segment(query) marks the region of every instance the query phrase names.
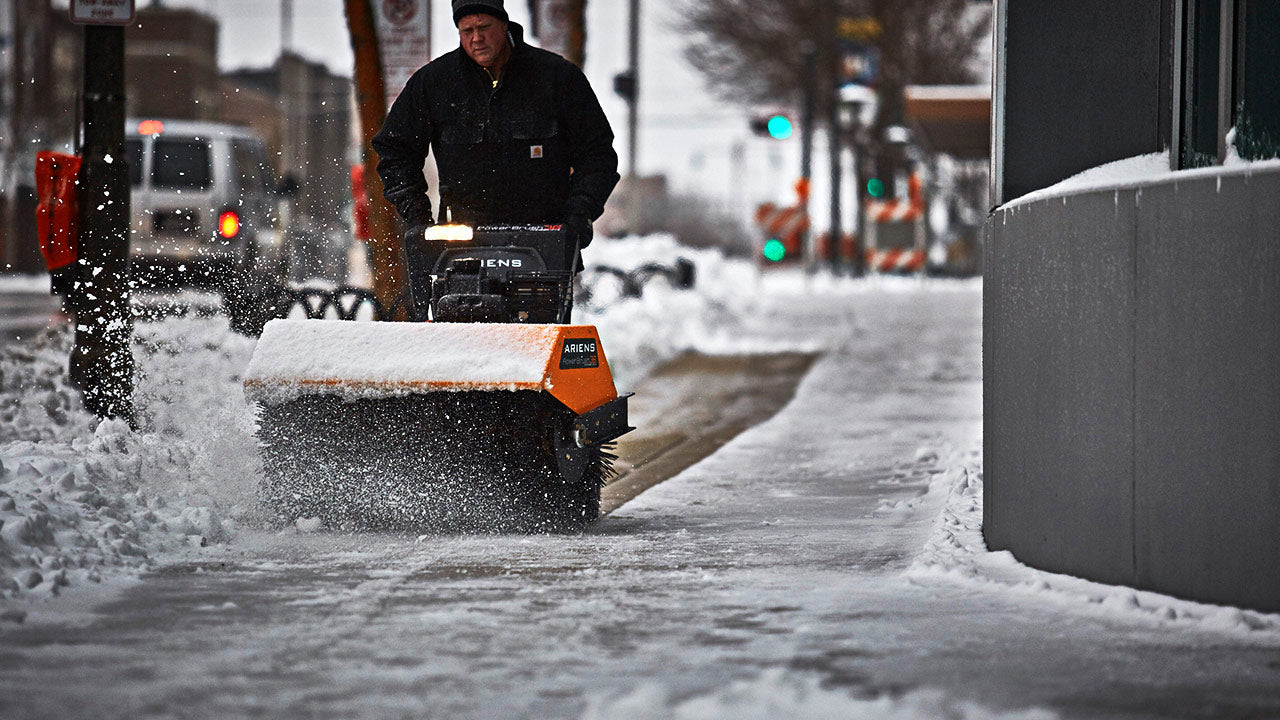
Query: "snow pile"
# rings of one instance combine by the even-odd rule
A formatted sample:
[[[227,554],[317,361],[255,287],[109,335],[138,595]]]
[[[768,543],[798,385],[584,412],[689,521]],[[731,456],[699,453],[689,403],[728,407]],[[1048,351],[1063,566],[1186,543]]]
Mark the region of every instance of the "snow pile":
[[[1116,616],[1124,620],[1154,623],[1175,623],[1181,627],[1248,636],[1271,641],[1280,640],[1280,615],[1205,604],[1123,586],[1112,586],[1069,576],[1034,569],[1019,563],[1009,551],[992,552],[987,549],[982,530],[982,475],[980,458],[976,454],[972,463],[955,465],[943,478],[948,496],[943,510],[936,520],[929,543],[907,572],[908,577],[920,581],[950,581],[1010,590],[1038,601],[1081,609],[1103,616]]]
[[[665,278],[656,277],[644,285],[641,297],[624,297],[611,293],[610,278],[582,274],[592,290],[591,302],[575,309],[573,322],[597,326],[618,389],[625,390],[656,365],[685,351],[718,352],[768,351],[782,349],[768,339],[743,337],[743,318],[758,312],[761,281],[756,267],[748,261],[727,258],[718,250],[682,247],[669,234],[620,240],[598,239],[584,254],[586,266],[604,265],[628,271],[653,263],[670,268],[679,257],[692,261],[697,269],[693,292],[674,288]]]
[[[28,345],[6,348],[0,360],[0,599],[30,601],[63,593],[65,588],[101,580],[108,571],[146,568],[158,552],[177,547],[222,542],[238,519],[247,519],[254,510],[257,458],[251,451],[252,416],[238,395],[239,375],[253,342],[228,332],[225,320],[183,320],[138,325],[134,348],[138,369],[135,403],[141,431],[133,433],[123,421],[100,421],[81,410],[78,392],[67,384],[65,369],[72,341],[69,328],[46,332]],[[22,606],[11,603],[0,612],[13,621],[23,618]]]
[[[666,688],[656,683],[644,684],[622,697],[594,700],[583,715],[583,720],[719,720],[725,718],[740,720],[773,720],[777,718],[855,718],[859,720],[934,720],[945,718],[955,720],[1053,720],[1058,714],[1042,709],[996,713],[970,701],[956,701],[940,691],[931,689],[915,690],[898,697],[887,695],[858,697],[843,689],[825,687],[815,676],[773,668],[750,680],[738,681],[719,691],[686,699],[674,698]]]

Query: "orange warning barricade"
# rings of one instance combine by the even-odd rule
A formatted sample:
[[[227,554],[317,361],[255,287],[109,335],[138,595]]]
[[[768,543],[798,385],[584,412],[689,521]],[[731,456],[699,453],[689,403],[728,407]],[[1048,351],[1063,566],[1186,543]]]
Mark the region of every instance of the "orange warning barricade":
[[[78,178],[82,160],[78,156],[62,154],[49,151],[42,151],[37,154],[36,167],[36,184],[38,203],[36,212],[39,247],[50,273],[66,267],[77,260],[78,238]]]

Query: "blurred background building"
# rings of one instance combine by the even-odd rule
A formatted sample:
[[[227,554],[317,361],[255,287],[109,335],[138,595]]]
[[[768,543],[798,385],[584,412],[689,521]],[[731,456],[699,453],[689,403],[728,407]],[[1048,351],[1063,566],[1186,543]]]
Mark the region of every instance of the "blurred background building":
[[[48,0],[8,0],[0,3],[0,269],[40,273],[44,266],[36,244],[34,172],[36,150],[47,149],[71,152],[77,125],[77,107],[80,90],[82,31],[69,21],[66,9],[52,9]]]
[[[357,153],[352,128],[352,87],[350,79],[292,53],[284,52],[271,67],[220,73],[218,64],[219,24],[215,18],[197,9],[153,6],[138,9],[136,21],[126,32],[126,104],[131,119],[166,118],[230,123],[252,127],[266,142],[278,178],[290,178],[300,188],[284,228],[295,249],[295,273],[342,278],[349,235],[350,165]],[[0,269],[31,273],[43,271],[34,228],[34,158],[39,149],[74,152],[81,73],[82,29],[68,21],[67,10],[47,0],[8,0],[0,4]]]

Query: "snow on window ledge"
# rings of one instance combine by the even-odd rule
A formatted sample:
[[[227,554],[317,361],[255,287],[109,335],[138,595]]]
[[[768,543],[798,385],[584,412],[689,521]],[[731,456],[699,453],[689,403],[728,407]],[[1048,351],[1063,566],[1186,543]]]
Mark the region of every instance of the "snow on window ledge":
[[[1170,169],[1169,151],[1147,154],[1111,162],[1083,171],[1056,184],[1013,199],[996,209],[1009,210],[1047,199],[1068,197],[1093,191],[1131,189],[1174,180],[1249,175],[1261,171],[1280,171],[1280,159],[1252,161],[1241,159],[1232,149],[1224,165],[1175,171]]]

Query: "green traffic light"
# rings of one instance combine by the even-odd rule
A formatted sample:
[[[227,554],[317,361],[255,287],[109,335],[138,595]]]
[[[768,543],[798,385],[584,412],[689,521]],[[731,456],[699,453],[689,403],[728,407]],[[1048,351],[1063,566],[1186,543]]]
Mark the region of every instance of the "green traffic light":
[[[868,194],[875,198],[880,198],[884,196],[885,188],[883,181],[878,178],[871,178],[867,183],[866,187]]]
[[[786,255],[786,249],[784,244],[778,239],[770,239],[764,244],[762,253],[765,258],[771,262],[778,262],[784,259]]]
[[[767,131],[772,138],[783,140],[788,139],[793,134],[793,127],[790,119],[783,115],[774,115],[769,118],[767,125]]]

